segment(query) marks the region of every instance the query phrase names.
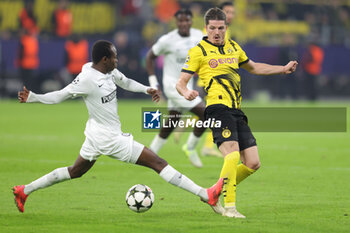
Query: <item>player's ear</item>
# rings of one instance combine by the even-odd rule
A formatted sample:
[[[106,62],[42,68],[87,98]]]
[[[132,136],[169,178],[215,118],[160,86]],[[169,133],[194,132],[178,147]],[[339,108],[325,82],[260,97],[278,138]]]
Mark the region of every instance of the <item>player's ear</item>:
[[[109,57],[106,56],[102,57],[101,61],[104,63],[106,63],[108,59],[108,58]]]

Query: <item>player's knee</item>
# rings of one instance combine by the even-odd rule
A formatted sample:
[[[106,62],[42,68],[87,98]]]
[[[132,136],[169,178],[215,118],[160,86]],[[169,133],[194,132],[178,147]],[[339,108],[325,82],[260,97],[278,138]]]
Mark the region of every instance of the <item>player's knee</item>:
[[[72,179],[79,178],[83,176],[84,172],[80,171],[79,171],[72,166],[70,167],[68,167],[68,171],[71,178]]]
[[[158,156],[157,157],[159,158],[155,161],[154,166],[154,170],[158,173],[160,173],[163,169],[163,168],[167,166],[169,164],[166,162],[167,161],[163,159]]]
[[[261,165],[260,161],[257,161],[253,162],[251,165],[250,163],[250,168],[254,170],[258,170],[259,169]]]

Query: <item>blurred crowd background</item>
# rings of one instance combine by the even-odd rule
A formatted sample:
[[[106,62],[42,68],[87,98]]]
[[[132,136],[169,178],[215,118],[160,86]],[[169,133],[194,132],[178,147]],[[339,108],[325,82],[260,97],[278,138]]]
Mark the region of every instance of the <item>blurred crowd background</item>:
[[[59,89],[70,83],[79,72],[82,64],[90,60],[90,50],[93,42],[98,39],[111,40],[117,47],[119,64],[118,69],[128,77],[135,79],[144,84],[148,84],[148,77],[145,67],[145,57],[147,52],[160,36],[175,28],[174,13],[181,8],[189,8],[193,14],[193,27],[203,30],[204,26],[203,16],[206,10],[223,2],[204,0],[199,1],[179,0],[102,0],[98,1],[88,0],[0,0],[0,98],[15,97],[19,89],[24,85],[35,92],[40,93]],[[285,64],[290,60],[296,59],[300,64],[298,70],[294,75],[286,77],[257,77],[242,71],[242,94],[244,99],[306,99],[310,100],[323,99],[350,99],[350,0],[234,0],[235,16],[229,28],[233,39],[238,42],[252,60],[274,64]],[[118,90],[119,98],[137,98],[141,95]],[[161,79],[162,56],[157,59],[157,76]]]

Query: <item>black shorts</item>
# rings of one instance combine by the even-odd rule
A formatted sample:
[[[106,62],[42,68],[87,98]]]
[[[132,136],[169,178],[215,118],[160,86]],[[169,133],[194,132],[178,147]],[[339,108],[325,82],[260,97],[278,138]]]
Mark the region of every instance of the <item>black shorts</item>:
[[[205,110],[205,119],[207,120],[211,118],[217,120],[221,121],[221,128],[211,128],[213,135],[214,143],[216,143],[218,147],[225,141],[238,141],[240,150],[243,150],[256,145],[256,140],[251,131],[248,125],[248,120],[244,113],[241,110],[229,108],[226,105],[218,104],[208,106]]]

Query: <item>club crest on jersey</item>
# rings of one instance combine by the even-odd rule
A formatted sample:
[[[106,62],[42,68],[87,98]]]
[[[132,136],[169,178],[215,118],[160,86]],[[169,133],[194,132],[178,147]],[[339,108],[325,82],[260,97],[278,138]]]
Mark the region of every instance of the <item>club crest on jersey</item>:
[[[115,98],[116,98],[116,88],[115,90],[106,96],[101,97],[102,103],[104,103],[102,104],[107,103],[111,101]]]
[[[228,48],[227,51],[228,54],[232,54],[233,52],[234,51],[230,48]]]

